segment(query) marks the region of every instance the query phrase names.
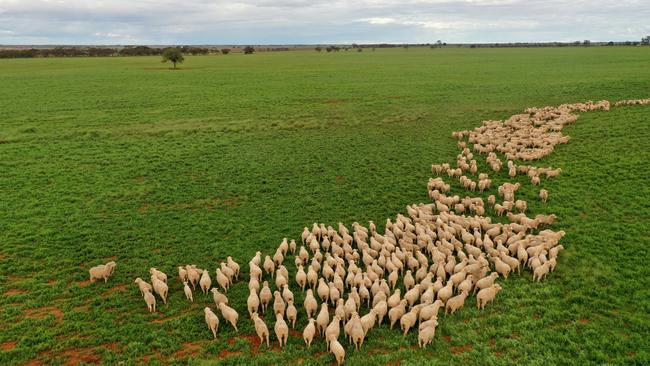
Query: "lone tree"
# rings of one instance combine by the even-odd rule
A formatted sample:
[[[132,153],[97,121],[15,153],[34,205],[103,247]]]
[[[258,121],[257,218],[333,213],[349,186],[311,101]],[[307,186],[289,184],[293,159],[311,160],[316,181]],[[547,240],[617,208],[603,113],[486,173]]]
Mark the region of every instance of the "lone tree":
[[[173,47],[175,48],[168,48],[163,51],[162,58],[162,62],[164,63],[168,61],[172,62],[173,64],[174,69],[176,69],[176,64],[179,63],[183,63],[184,59],[182,52],[177,48]]]
[[[250,46],[246,46],[243,50],[244,54],[253,54],[255,51],[254,47]]]

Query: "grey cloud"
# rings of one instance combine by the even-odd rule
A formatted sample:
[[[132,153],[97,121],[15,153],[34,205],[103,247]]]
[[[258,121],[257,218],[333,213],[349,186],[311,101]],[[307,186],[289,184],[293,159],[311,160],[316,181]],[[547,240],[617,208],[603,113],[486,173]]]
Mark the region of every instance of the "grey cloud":
[[[118,43],[194,43],[199,44],[274,43],[403,42],[430,42],[440,38],[450,42],[528,41],[575,40],[579,39],[610,40],[637,39],[650,32],[650,8],[645,1],[625,0],[613,1],[509,0],[278,0],[186,0],[182,1],[160,0],[0,0],[0,44],[41,43],[61,44]]]

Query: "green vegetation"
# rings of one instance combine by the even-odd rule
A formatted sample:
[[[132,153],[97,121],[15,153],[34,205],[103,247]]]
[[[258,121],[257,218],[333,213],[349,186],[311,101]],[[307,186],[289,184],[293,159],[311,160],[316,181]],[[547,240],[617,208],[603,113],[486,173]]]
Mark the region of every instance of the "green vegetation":
[[[246,281],[239,282],[228,294],[241,316],[239,335],[222,322],[216,342],[204,324],[202,308],[212,300],[196,292],[194,305],[185,302],[175,266],[190,263],[213,270],[219,261],[231,254],[243,267],[256,250],[274,249],[284,237],[298,238],[303,227],[314,222],[384,222],[409,204],[428,201],[426,187],[432,163],[453,161],[457,151],[450,132],[475,127],[484,119],[502,119],[529,107],[599,99],[615,100],[650,97],[650,48],[483,49],[410,49],[335,53],[295,52],[189,58],[184,72],[177,73],[160,66],[157,57],[0,60],[0,286],[0,365],[15,365],[36,359],[54,365],[68,361],[136,364],[187,363],[188,356],[208,361],[195,364],[332,364],[321,339],[308,350],[294,332],[284,350],[251,347],[255,328],[245,315]],[[360,352],[347,351],[346,364],[458,364],[497,365],[520,364],[648,364],[650,360],[650,284],[648,271],[650,172],[650,108],[626,107],[580,115],[578,123],[563,130],[573,138],[540,164],[563,168],[559,179],[541,182],[551,193],[549,204],[541,205],[529,183],[520,188],[532,214],[555,213],[560,217],[554,229],[567,231],[557,270],[542,283],[532,283],[530,273],[500,282],[504,288],[493,305],[478,313],[473,296],[458,314],[441,318],[433,345],[420,351],[413,330],[406,338],[386,326],[373,330]],[[147,278],[152,265],[170,274],[170,302],[156,314],[148,314],[133,278]],[[86,284],[88,267],[114,259],[118,268],[108,284]],[[300,333],[306,322],[303,308],[299,308]],[[507,177],[505,172],[494,180],[500,185]]]
[[[162,61],[163,63],[168,62],[168,61],[173,63],[173,68],[176,69],[177,63],[183,63],[184,61],[184,57],[180,50],[177,48],[168,48],[163,51],[162,56]]]

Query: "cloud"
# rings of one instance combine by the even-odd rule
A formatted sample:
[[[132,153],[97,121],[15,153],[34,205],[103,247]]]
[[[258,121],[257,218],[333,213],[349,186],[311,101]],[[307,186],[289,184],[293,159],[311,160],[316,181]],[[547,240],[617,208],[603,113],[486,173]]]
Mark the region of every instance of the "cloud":
[[[637,39],[650,33],[650,6],[642,0],[619,0],[615,2],[600,0],[453,0],[187,0],[180,1],[163,0],[0,0],[0,44],[28,44],[32,43],[67,44],[119,43],[138,44],[255,44],[374,42],[432,42],[440,38],[448,42],[569,41],[581,39],[604,40],[620,40]]]

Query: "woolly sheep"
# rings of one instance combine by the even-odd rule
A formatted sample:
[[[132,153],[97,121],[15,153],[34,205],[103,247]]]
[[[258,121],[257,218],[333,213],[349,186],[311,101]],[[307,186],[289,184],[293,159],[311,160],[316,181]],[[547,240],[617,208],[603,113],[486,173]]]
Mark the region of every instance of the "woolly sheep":
[[[463,307],[465,300],[466,299],[468,295],[468,291],[464,290],[460,293],[460,294],[451,298],[446,302],[445,309],[445,315],[447,315],[448,311],[451,311],[451,315],[452,314],[457,310]]]
[[[164,273],[152,267],[149,271],[151,275],[156,277],[157,278],[161,281],[167,283],[167,275]]]
[[[166,302],[168,291],[168,287],[166,283],[160,280],[156,277],[152,276],[151,278],[153,286],[155,293],[159,295],[163,301],[164,305]]]
[[[264,281],[259,295],[261,306],[262,304],[262,312],[265,313],[269,303],[270,303],[271,299],[273,299],[273,295],[267,281]]]
[[[271,346],[270,345],[269,336],[269,331],[267,326],[263,320],[261,319],[257,313],[253,313],[252,312],[251,317],[253,320],[257,336],[260,338],[260,343],[264,343],[264,340],[266,340],[267,347]]]
[[[219,320],[217,316],[209,307],[205,307],[204,309],[205,319],[206,324],[213,334],[214,339],[216,339],[216,333],[218,329],[219,324]]]
[[[144,295],[144,299],[150,313],[151,312],[155,312],[156,310],[156,302],[155,298],[151,292],[145,292]]]
[[[247,307],[249,314],[252,318],[253,314],[256,314],[257,312],[260,304],[260,300],[258,295],[256,291],[254,289],[250,289],[249,292],[249,296],[247,300]]]
[[[503,288],[498,284],[494,284],[490,286],[483,289],[479,291],[476,297],[477,299],[477,309],[482,310],[485,306],[485,305],[493,301],[496,294]]]
[[[239,317],[238,313],[232,308],[227,305],[223,302],[221,302],[218,306],[224,319],[230,323],[232,325],[236,332],[238,331],[237,326],[238,317]]]
[[[143,297],[146,292],[152,292],[153,288],[151,284],[150,284],[138,277],[134,281],[138,286],[141,293],[142,296],[143,294]]]
[[[438,325],[437,318],[432,318],[432,319],[420,324],[419,328],[418,339],[418,344],[420,348],[424,348],[431,343],[435,335],[436,326]]]
[[[210,289],[211,285],[211,279],[208,271],[204,270],[201,276],[199,283],[201,289],[204,294],[207,294]]]
[[[95,282],[96,280],[103,279],[106,283],[108,279],[112,274],[116,265],[115,261],[111,261],[105,264],[96,266],[89,269],[90,281]]]
[[[335,357],[338,366],[342,365],[344,363],[345,355],[345,351],[343,347],[338,341],[339,340],[334,339],[331,343],[330,341],[329,347],[331,352]]]
[[[213,301],[218,308],[221,303],[229,304],[228,303],[228,298],[223,294],[219,292],[217,288],[213,288],[209,291],[211,291],[213,295]]]
[[[289,300],[288,303],[286,311],[287,321],[291,322],[291,325],[292,329],[295,329],[295,325],[298,313],[296,308],[293,304],[293,300]]]
[[[308,323],[303,332],[303,339],[308,347],[310,347],[314,336],[316,332],[316,328],[315,321],[313,318],[308,318]]]
[[[184,293],[186,297],[186,299],[192,302],[193,302],[193,296],[192,291],[189,286],[187,281],[185,281],[183,282],[184,286]]]
[[[283,318],[283,314],[279,313],[276,313],[276,320],[274,328],[276,336],[278,340],[280,347],[286,346],[286,341],[287,343],[289,329],[287,324]]]

